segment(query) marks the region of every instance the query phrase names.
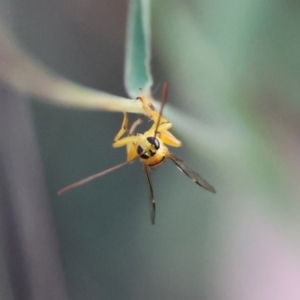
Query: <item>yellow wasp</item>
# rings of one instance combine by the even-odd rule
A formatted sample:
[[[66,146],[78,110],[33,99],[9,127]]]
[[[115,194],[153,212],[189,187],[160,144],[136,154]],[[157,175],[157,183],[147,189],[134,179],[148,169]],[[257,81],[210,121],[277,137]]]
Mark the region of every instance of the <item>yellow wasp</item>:
[[[167,99],[168,90],[168,86],[166,83],[163,88],[163,92],[161,109],[159,113],[155,111],[151,103],[146,98],[141,90],[141,97],[136,97],[141,103],[145,114],[153,123],[150,129],[142,134],[134,134],[135,129],[142,122],[141,118],[136,120],[128,131],[128,116],[125,111],[121,128],[113,141],[113,147],[116,148],[126,146],[127,152],[127,161],[101,172],[74,183],[62,189],[58,193],[59,196],[88,182],[105,175],[129,163],[131,163],[138,158],[142,164],[146,175],[150,190],[151,214],[151,220],[153,225],[155,221],[155,203],[151,179],[149,172],[149,167],[157,166],[163,162],[165,158],[170,159],[183,173],[200,186],[213,193],[216,193],[215,189],[203,178],[199,174],[192,170],[183,163],[183,161],[177,158],[171,153],[169,151],[166,145],[173,147],[181,147],[181,142],[168,131],[173,126],[170,122],[162,117],[162,111]],[[127,136],[123,137],[127,131]]]

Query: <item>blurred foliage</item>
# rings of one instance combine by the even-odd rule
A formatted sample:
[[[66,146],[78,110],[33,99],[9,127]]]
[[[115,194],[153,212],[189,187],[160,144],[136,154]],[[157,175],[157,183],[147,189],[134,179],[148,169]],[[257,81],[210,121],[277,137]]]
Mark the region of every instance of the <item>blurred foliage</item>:
[[[135,163],[67,195],[62,199],[56,196],[57,190],[67,184],[125,160],[125,151],[111,149],[111,142],[121,124],[122,115],[105,112],[76,111],[31,101],[32,114],[43,160],[50,204],[60,251],[60,255],[70,299],[240,299],[300,299],[299,215],[300,121],[299,91],[300,61],[300,5],[299,1],[243,0],[190,0],[186,1],[154,0],[152,4],[152,26],[154,94],[161,81],[170,82],[170,92],[166,115],[174,123],[174,132],[183,142],[184,147],[175,152],[217,188],[217,195],[211,195],[200,189],[167,163],[153,173],[155,195],[157,202],[157,225],[151,226],[149,218],[147,185],[141,167]],[[123,1],[28,1],[14,0],[12,14],[14,31],[23,47],[32,55],[59,73],[84,85],[103,90],[113,95],[126,94],[122,87],[126,6]]]
[[[150,4],[148,0],[130,0],[129,5],[126,45],[125,68],[125,86],[128,94],[134,99],[139,93],[139,89],[142,88],[146,94],[151,95],[151,89],[153,81],[150,68],[151,51],[150,8]]]

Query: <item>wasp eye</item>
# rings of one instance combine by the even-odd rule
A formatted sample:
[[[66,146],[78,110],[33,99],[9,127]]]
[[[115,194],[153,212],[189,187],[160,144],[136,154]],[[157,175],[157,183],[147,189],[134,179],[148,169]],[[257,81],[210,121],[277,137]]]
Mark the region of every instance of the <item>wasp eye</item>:
[[[144,159],[148,159],[149,157],[147,153],[143,153],[144,150],[143,149],[141,146],[138,146],[137,151],[139,156]]]
[[[153,137],[148,137],[147,140],[150,144],[154,145],[155,149],[159,149],[160,145],[160,144],[157,138]]]

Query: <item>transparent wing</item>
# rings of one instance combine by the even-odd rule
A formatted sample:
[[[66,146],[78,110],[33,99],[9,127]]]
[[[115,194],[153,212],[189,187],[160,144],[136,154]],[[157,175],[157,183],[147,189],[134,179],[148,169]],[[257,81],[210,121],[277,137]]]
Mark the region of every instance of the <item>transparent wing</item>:
[[[155,223],[155,219],[156,207],[154,197],[153,189],[151,180],[148,167],[146,164],[143,164],[143,166],[147,179],[150,191],[150,195],[151,213],[151,221],[154,226]]]
[[[69,191],[81,186],[95,179],[103,176],[117,169],[122,167],[131,162],[132,161],[128,161],[124,162],[115,166],[103,171],[90,176],[72,184],[67,186],[62,189],[58,191],[58,195],[61,195],[68,192]]]
[[[184,164],[182,160],[177,158],[173,155],[169,154],[167,157],[174,162],[175,165],[187,176],[193,181],[200,186],[209,191],[213,193],[216,193],[216,191],[213,186],[212,186],[201,176],[196,172],[191,169]]]

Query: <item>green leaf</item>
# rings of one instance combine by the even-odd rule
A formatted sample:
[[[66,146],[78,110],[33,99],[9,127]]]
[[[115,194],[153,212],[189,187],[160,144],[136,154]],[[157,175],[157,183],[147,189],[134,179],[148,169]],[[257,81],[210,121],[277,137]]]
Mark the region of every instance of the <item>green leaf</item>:
[[[125,69],[125,87],[127,92],[130,97],[137,97],[139,94],[139,88],[143,89],[145,93],[150,95],[151,91],[151,87],[153,82],[150,67],[151,52],[150,33],[150,6],[148,0],[131,0],[129,4],[128,20],[126,42]]]

